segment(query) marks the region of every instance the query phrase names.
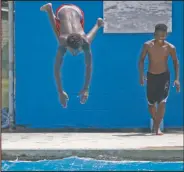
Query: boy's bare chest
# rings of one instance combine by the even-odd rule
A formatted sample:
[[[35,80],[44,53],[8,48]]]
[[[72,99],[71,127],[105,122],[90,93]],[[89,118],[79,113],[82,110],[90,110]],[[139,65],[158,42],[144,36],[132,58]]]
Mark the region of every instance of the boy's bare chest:
[[[166,58],[169,56],[169,47],[167,46],[157,47],[159,46],[150,46],[148,52],[149,56],[152,58],[158,59],[157,58],[159,59]]]

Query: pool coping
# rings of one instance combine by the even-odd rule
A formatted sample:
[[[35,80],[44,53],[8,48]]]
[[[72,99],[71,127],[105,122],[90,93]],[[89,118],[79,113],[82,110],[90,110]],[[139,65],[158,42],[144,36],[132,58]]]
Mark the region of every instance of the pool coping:
[[[161,136],[157,136],[153,134],[149,133],[80,133],[76,132],[76,133],[13,133],[2,133],[2,160],[14,160],[18,159],[22,161],[36,161],[46,159],[61,159],[74,156],[86,158],[92,158],[100,160],[121,161],[121,160],[142,161],[183,161],[184,157],[183,138],[183,133],[173,133],[175,134],[168,133]]]
[[[124,160],[133,161],[183,161],[183,147],[177,147],[179,148],[173,147],[172,149],[170,148],[164,148],[162,147],[158,148],[158,147],[154,149],[155,148],[135,149],[130,149],[122,150],[124,149],[104,150],[91,150],[87,149],[83,150],[82,149],[76,150],[27,150],[3,150],[2,153],[2,159],[5,160],[12,160],[29,161],[50,160],[61,159],[74,156],[84,158],[93,158],[99,160],[120,161]]]

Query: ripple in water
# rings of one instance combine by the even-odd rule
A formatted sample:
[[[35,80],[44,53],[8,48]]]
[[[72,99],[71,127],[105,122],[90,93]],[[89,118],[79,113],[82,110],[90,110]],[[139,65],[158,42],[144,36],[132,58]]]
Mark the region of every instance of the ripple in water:
[[[108,161],[96,160],[88,158],[69,157],[71,158],[67,158],[60,160],[44,160],[32,162],[33,161],[2,161],[2,170],[5,171],[39,171],[48,170],[52,171],[57,170],[62,170],[77,171],[75,170],[82,171],[103,171],[114,171],[123,170],[128,171],[132,170],[139,171],[162,171],[166,170],[171,171],[182,171],[183,169],[183,162],[153,162],[145,161],[141,162],[131,161]]]

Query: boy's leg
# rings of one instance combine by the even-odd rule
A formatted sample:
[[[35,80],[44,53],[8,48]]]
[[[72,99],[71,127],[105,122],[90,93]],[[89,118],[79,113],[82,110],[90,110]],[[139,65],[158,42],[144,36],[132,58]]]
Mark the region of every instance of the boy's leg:
[[[164,116],[165,112],[165,104],[167,103],[164,102],[162,102],[158,104],[158,107],[156,115],[157,117],[155,125],[156,135],[162,135],[164,134],[160,131],[159,127],[160,129],[160,124]]]
[[[153,120],[153,125],[152,132],[154,132],[156,128],[155,127],[156,117],[157,111],[156,104],[150,105],[151,104],[148,105],[149,113],[150,113]]]
[[[39,9],[42,11],[46,11],[48,14],[50,22],[55,34],[56,34],[58,40],[59,36],[58,31],[56,25],[56,17],[54,13],[52,8],[52,4],[50,3],[48,3],[44,5]]]
[[[96,35],[96,34],[101,27],[103,27],[104,23],[103,24],[103,19],[99,18],[98,18],[97,22],[87,35],[88,41],[91,43],[95,37]]]
[[[156,101],[156,94],[155,92],[156,88],[155,77],[151,74],[148,72],[147,75],[147,92],[148,108],[150,113],[153,120],[153,129],[155,132],[155,125],[157,118],[156,120],[157,115],[156,117],[157,112]]]
[[[158,98],[157,103],[158,101],[158,107],[156,116],[157,116],[156,129],[156,133],[157,135],[161,135],[163,134],[160,130],[159,132],[159,127],[161,122],[164,117],[166,105],[167,100],[169,92],[170,84],[170,76],[169,72],[166,72],[164,73],[159,77],[158,82],[158,89],[157,87]]]

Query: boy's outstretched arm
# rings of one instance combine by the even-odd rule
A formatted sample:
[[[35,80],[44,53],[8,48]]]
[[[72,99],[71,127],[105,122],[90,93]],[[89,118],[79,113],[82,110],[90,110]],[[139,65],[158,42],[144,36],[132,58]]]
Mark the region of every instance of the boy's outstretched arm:
[[[79,94],[80,97],[81,95],[81,101],[80,99],[81,104],[83,104],[87,101],[89,94],[89,90],[92,74],[92,54],[91,49],[89,44],[88,43],[84,49],[85,59],[85,64],[86,68],[85,73],[85,78],[84,85],[82,90]]]
[[[61,46],[60,46],[57,51],[56,59],[54,67],[54,71],[56,83],[57,88],[59,96],[60,102],[65,109],[67,106],[68,97],[67,93],[64,92],[62,85],[62,80],[60,74],[61,67],[63,63],[63,58],[66,52],[66,48],[65,48]]]

